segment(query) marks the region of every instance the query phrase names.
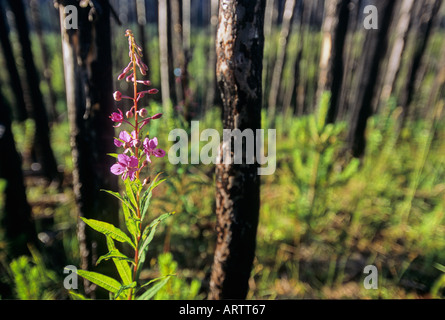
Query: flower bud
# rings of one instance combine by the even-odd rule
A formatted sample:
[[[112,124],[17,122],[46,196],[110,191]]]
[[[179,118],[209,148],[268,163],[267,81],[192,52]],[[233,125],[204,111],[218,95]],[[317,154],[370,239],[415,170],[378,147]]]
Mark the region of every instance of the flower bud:
[[[148,113],[146,109],[144,108],[143,108],[139,110],[139,116],[143,117],[144,118],[146,117]]]
[[[142,144],[140,140],[136,139],[134,140],[133,140],[132,144],[135,148],[139,148],[141,145]]]
[[[150,177],[148,177],[144,179],[142,184],[143,186],[150,183],[151,181]],[[147,162],[146,166],[147,164],[148,166],[148,161],[146,160],[145,159],[142,166],[144,167],[144,163]]]
[[[122,99],[122,95],[121,92],[117,91],[116,90],[113,94],[114,100],[116,101],[120,101]]]
[[[126,112],[126,116],[128,119],[133,117],[134,115],[134,113],[130,110]]]
[[[162,117],[162,113],[158,113],[154,115],[150,118],[153,119],[158,119]]]
[[[159,90],[154,88],[149,90],[148,89],[148,94],[156,94],[160,91]]]

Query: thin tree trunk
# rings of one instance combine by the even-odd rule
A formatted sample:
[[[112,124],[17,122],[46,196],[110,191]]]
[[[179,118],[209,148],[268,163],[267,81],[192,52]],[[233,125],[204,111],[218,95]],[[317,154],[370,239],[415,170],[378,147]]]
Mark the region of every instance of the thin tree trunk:
[[[353,157],[363,157],[366,145],[365,133],[367,121],[372,114],[372,102],[380,70],[381,63],[386,53],[388,40],[388,32],[395,5],[395,1],[377,0],[376,4],[379,14],[379,18],[378,29],[367,30],[365,42],[363,48],[363,58],[361,62],[360,81],[358,96],[356,102],[356,106],[351,121],[349,135],[348,139]]]
[[[400,14],[396,28],[395,32],[396,36],[389,59],[383,84],[382,91],[380,97],[380,103],[385,104],[391,96],[395,84],[396,78],[400,69],[402,57],[406,47],[405,45],[409,30],[412,11],[414,0],[403,0],[400,10]]]
[[[79,24],[79,30],[69,29],[64,28],[65,13],[63,5],[59,5],[67,101],[73,164],[73,181],[78,215],[82,217],[91,218],[107,222],[118,226],[119,222],[118,212],[119,208],[117,201],[99,189],[118,191],[118,178],[110,173],[110,167],[114,163],[114,159],[106,154],[115,152],[115,147],[113,141],[114,129],[108,117],[115,110],[113,98],[110,21],[109,16],[109,7],[106,0],[98,0],[101,11],[91,12],[93,20],[88,19],[91,8],[78,8]],[[84,222],[78,221],[78,236],[81,258],[81,268],[86,269],[94,269],[98,255],[107,253],[107,248],[105,238],[93,230],[86,228]],[[105,270],[109,273],[108,267],[101,264],[95,270]],[[86,291],[90,294],[93,288],[86,286]]]
[[[51,82],[52,77],[52,73],[50,68],[50,64],[49,60],[48,51],[43,34],[42,30],[40,12],[38,0],[31,0],[30,4],[31,8],[31,14],[34,27],[36,31],[42,57],[43,72],[43,76],[45,80],[48,90],[48,100],[51,119],[53,122],[57,122],[58,117],[58,113],[56,109],[56,104],[57,100],[56,95]]]
[[[248,283],[255,253],[257,224],[258,224],[260,199],[260,179],[257,173],[258,164],[233,164],[233,158],[230,164],[223,164],[222,160],[223,154],[233,152],[233,143],[231,150],[227,150],[228,143],[221,146],[220,164],[216,164],[216,191],[217,241],[210,283],[210,299],[244,299],[248,291]],[[262,72],[262,59],[264,43],[263,27],[265,6],[265,0],[221,0],[219,11],[219,23],[217,35],[217,81],[221,91],[224,110],[223,125],[225,129],[254,130],[261,128]],[[243,146],[243,161],[246,161],[246,142]]]
[[[171,102],[170,95],[169,65],[168,64],[169,57],[168,50],[168,23],[167,4],[167,0],[158,0],[158,25],[159,39],[160,61],[161,90],[163,109],[166,113],[168,109]]]
[[[322,93],[326,91],[332,92],[326,121],[333,124],[338,111],[338,102],[343,81],[344,62],[343,57],[346,34],[348,29],[349,13],[349,8],[350,0],[326,0],[325,5],[325,16],[322,28],[323,36],[320,62],[319,66],[320,70],[316,98],[316,107],[318,107]]]
[[[363,22],[359,20],[361,13],[363,0],[351,0],[351,5],[350,14],[351,18],[348,27],[345,49],[346,49],[345,58],[345,64],[343,73],[344,77],[343,81],[343,85],[339,99],[337,114],[335,121],[345,120],[351,105],[353,104],[353,100],[357,91],[357,83],[356,70],[359,64],[359,59],[354,52],[357,46],[363,45],[361,38],[357,36],[357,28]]]
[[[438,20],[437,15],[444,0],[425,0],[418,5],[421,5],[420,18],[420,24],[417,29],[416,35],[413,40],[414,42],[414,52],[408,74],[408,79],[401,93],[399,103],[403,107],[402,120],[402,127],[409,113],[409,109],[415,92],[416,83],[418,79],[420,69],[425,51],[432,32],[437,25]]]
[[[187,54],[184,50],[181,14],[181,10],[179,0],[170,0],[171,16],[172,23],[171,27],[172,39],[172,43],[174,67],[180,73],[176,75],[175,88],[177,101],[178,105],[182,105],[183,109],[183,115],[187,122],[191,121],[190,104],[190,98],[188,94],[188,72],[187,68],[188,62]]]
[[[268,103],[269,119],[273,121],[275,116],[278,94],[280,90],[280,86],[282,78],[282,74],[286,57],[288,41],[290,35],[296,0],[286,0],[285,6],[283,14],[283,21],[280,36],[277,57],[273,71],[272,80],[269,94]]]
[[[219,0],[211,0],[211,7],[210,30],[210,43],[208,65],[208,72],[209,76],[208,83],[205,108],[210,108],[215,102],[216,93],[217,89],[216,78],[216,53],[215,48],[216,32],[218,21],[218,8]]]
[[[43,101],[43,97],[39,87],[40,81],[37,70],[35,65],[29,37],[29,28],[25,13],[25,9],[22,0],[9,0],[10,7],[14,15],[24,62],[24,67],[26,71],[27,83],[29,88],[32,106],[32,117],[35,122],[35,128],[34,147],[38,161],[42,168],[42,173],[44,177],[51,181],[57,179],[60,183],[61,176],[58,172],[56,160],[50,142],[50,136],[47,112]]]
[[[24,97],[24,93],[22,85],[19,74],[17,68],[14,55],[11,44],[9,38],[9,28],[7,24],[3,4],[0,0],[0,41],[4,58],[6,62],[6,67],[8,71],[10,79],[9,83],[14,94],[15,102],[16,102],[17,118],[18,121],[25,121],[28,117],[28,113],[27,108]]]
[[[32,244],[36,246],[38,242],[35,227],[32,218],[31,208],[28,204],[21,165],[21,159],[19,154],[16,149],[13,134],[11,128],[11,117],[9,108],[5,103],[2,95],[0,93],[0,126],[2,130],[0,130],[0,148],[2,156],[0,158],[0,177],[6,181],[6,186],[4,190],[4,204],[2,222],[2,226],[4,230],[8,248],[8,254],[12,257],[17,257],[24,254],[29,254],[27,245]]]

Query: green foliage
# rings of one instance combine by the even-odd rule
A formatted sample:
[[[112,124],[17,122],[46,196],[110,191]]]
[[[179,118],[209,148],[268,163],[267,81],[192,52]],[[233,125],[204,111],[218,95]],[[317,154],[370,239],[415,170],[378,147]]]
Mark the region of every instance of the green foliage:
[[[32,257],[26,256],[22,256],[13,260],[10,264],[10,281],[14,290],[15,299],[26,300],[53,300],[57,298],[59,289],[57,284],[59,282],[55,273],[51,270],[47,269],[40,254],[35,249],[31,249],[32,253]]]
[[[202,296],[199,295],[199,291],[201,287],[201,282],[197,279],[192,279],[190,283],[187,283],[181,276],[177,275],[178,276],[173,277],[169,283],[157,292],[155,296],[155,300],[187,300],[202,299]],[[169,253],[164,253],[158,256],[158,264],[161,275],[167,275],[176,274],[178,271],[178,263],[173,260],[173,254]]]

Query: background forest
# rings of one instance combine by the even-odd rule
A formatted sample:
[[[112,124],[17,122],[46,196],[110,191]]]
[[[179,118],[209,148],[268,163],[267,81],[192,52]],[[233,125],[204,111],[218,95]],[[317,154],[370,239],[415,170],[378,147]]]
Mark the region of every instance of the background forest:
[[[445,288],[445,7],[442,0],[265,0],[261,124],[263,129],[276,128],[276,172],[261,177],[259,218],[255,256],[247,299],[444,298]],[[117,188],[120,180],[111,180],[109,169],[114,160],[106,156],[113,146],[112,138],[104,144],[101,133],[114,134],[108,115],[126,105],[113,101],[113,91],[127,92],[131,87],[116,78],[129,60],[125,29],[132,29],[144,51],[150,82],[161,91],[146,102],[149,114],[163,112],[163,121],[152,121],[149,129],[166,151],[174,143],[167,138],[173,128],[190,129],[190,120],[200,120],[200,131],[213,127],[222,133],[224,112],[216,75],[216,36],[219,0],[102,0],[62,1],[36,0],[0,0],[0,222],[0,299],[69,299],[63,284],[65,265],[95,269],[95,259],[102,254],[104,240],[78,227],[78,215],[93,216],[117,225],[123,220],[116,203],[98,189]],[[156,189],[150,213],[153,217],[175,210],[176,214],[159,227],[141,277],[148,280],[167,274],[177,274],[156,294],[155,299],[207,299],[216,241],[215,165],[170,163],[166,157],[153,163],[155,172],[162,171],[168,180]],[[79,8],[79,30],[61,29],[62,9],[71,3]],[[363,285],[365,265],[375,265],[378,270],[378,289],[368,291]],[[366,5],[378,7],[378,29],[364,29]],[[102,298],[104,292],[82,283],[79,290],[94,298]],[[111,264],[101,263],[102,270],[112,272]]]

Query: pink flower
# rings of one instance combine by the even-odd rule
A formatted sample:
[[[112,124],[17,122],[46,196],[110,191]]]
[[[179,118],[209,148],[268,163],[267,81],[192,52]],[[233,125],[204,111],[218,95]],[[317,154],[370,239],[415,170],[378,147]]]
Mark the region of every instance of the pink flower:
[[[157,157],[163,157],[165,156],[165,152],[164,150],[159,148],[157,150],[158,141],[156,137],[152,138],[154,139],[145,138],[144,142],[143,143],[143,148],[149,162],[151,163],[151,161],[150,156],[153,155]]]
[[[119,139],[114,138],[114,142],[115,146],[120,147],[124,146],[125,150],[124,153],[126,153],[132,149],[130,148],[140,145],[140,141],[136,138],[136,132],[134,131],[130,134],[126,131],[121,131],[119,135]]]
[[[119,109],[118,108],[119,114],[114,112],[109,117],[113,122],[117,122],[116,128],[120,126],[124,120],[122,111]]]
[[[138,159],[134,156],[128,156],[124,154],[119,154],[118,157],[118,162],[111,167],[110,170],[113,174],[117,175],[121,175],[122,173],[122,179],[125,180],[129,177],[132,182],[135,178],[135,175],[138,169]]]

